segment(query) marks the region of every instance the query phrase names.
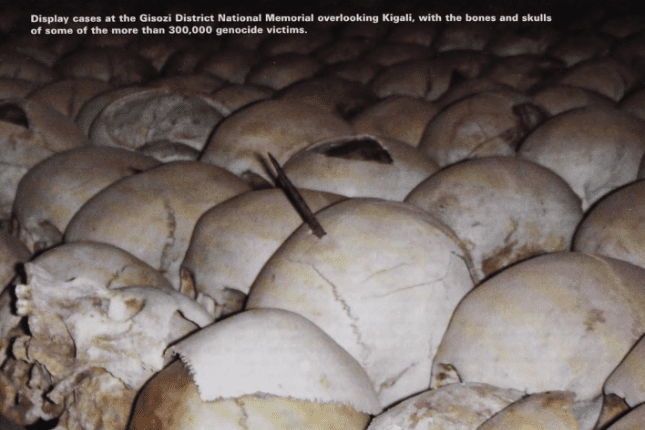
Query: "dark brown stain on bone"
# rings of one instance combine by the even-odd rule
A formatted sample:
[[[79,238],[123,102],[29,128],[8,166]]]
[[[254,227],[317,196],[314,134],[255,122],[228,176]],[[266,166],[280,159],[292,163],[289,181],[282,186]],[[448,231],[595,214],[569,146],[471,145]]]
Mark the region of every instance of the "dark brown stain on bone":
[[[389,152],[374,139],[370,138],[358,138],[350,141],[338,142],[333,142],[321,145],[311,150],[312,152],[322,154],[328,157],[370,162],[374,162],[384,164],[392,164],[393,160]]]
[[[27,116],[25,112],[21,107],[16,104],[12,103],[5,103],[0,105],[0,121],[8,122],[17,125],[27,128],[29,127],[29,122]]]

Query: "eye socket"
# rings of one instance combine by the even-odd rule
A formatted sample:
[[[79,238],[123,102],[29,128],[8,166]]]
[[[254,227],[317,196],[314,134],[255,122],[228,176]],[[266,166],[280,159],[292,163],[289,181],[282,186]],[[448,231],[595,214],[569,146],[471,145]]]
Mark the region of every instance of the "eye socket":
[[[0,121],[8,122],[17,125],[27,128],[29,127],[29,122],[26,114],[24,110],[18,105],[14,103],[4,103],[0,105]]]
[[[328,157],[339,158],[349,160],[353,160],[373,162],[384,164],[392,164],[393,160],[388,151],[376,140],[368,137],[362,137],[346,142],[332,142],[320,145],[312,149],[311,152],[322,154]]]

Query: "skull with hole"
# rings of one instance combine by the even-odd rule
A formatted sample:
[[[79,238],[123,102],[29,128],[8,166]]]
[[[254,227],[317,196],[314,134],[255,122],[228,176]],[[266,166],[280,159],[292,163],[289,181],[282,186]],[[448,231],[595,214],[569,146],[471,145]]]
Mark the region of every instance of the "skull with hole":
[[[548,169],[535,163],[513,157],[487,157],[468,160],[452,165],[431,176],[420,184],[404,200],[423,209],[450,227],[463,242],[471,254],[479,281],[504,267],[532,256],[551,252],[568,250],[575,230],[582,217],[581,201],[564,179]]]
[[[85,203],[68,224],[64,239],[68,243],[79,241],[95,241],[113,244],[129,252],[162,272],[179,290],[180,280],[179,268],[187,249],[194,226],[200,216],[210,208],[234,196],[250,190],[250,186],[241,179],[223,169],[196,161],[177,161],[167,163],[117,182],[104,189]]]
[[[24,421],[31,422],[36,418],[47,420],[58,419],[58,430],[76,429],[125,428],[136,393],[146,380],[168,363],[163,354],[169,344],[211,323],[211,316],[194,301],[173,290],[145,287],[108,288],[90,278],[58,279],[33,262],[26,265],[27,283],[16,285],[16,314],[26,318],[29,332],[14,339],[12,353],[16,360],[32,365],[29,380],[20,392],[35,405]]]
[[[269,430],[317,428],[327,430],[364,430],[371,416],[382,410],[365,371],[352,357],[318,327],[299,315],[279,309],[248,310],[211,325],[172,346],[168,351],[182,358],[163,369],[145,385],[138,397],[128,430],[203,430],[215,428]]]
[[[125,251],[111,245],[88,242],[78,242],[71,244],[64,244],[40,254],[32,262],[58,280],[90,279],[102,288],[107,289],[123,288],[127,286],[152,287],[173,291],[172,284],[153,268]],[[11,415],[14,420],[23,424],[31,424],[42,415],[41,393],[34,393],[26,388],[33,372],[40,371],[38,365],[24,360],[16,359],[10,349],[16,338],[29,334],[25,326],[21,322],[22,317],[15,315],[15,299],[13,287],[7,287],[0,297],[0,412]]]
[[[82,205],[100,191],[120,179],[157,166],[159,162],[153,158],[120,148],[100,146],[83,146],[54,154],[30,169],[19,182],[13,206],[12,215],[18,226],[18,235],[23,243],[33,252],[51,247],[62,242],[64,232],[69,222]]]
[[[186,276],[190,276],[197,294],[196,300],[218,319],[241,309],[252,284],[262,267],[274,252],[303,221],[302,217],[293,207],[288,198],[282,190],[273,188],[248,192],[227,200],[211,208],[200,217],[195,226],[190,243],[181,267],[187,271]],[[300,193],[312,211],[317,211],[345,198],[338,195],[317,191],[301,189]]]
[[[468,252],[450,230],[423,211],[407,204],[374,199],[356,198],[339,202],[317,213],[316,217],[327,233],[320,238],[312,234],[308,225],[301,225],[269,259],[251,287],[245,308],[280,308],[295,312],[313,321],[360,362],[366,370],[384,407],[428,388],[431,362],[453,310],[459,301],[473,286]]]
[[[300,149],[321,140],[354,134],[351,126],[338,115],[299,101],[287,100],[265,100],[237,111],[224,119],[215,130],[204,149],[200,161],[222,167],[241,177],[251,177],[258,176],[271,181],[264,158],[267,152],[273,154],[279,162],[283,163]]]
[[[81,146],[87,143],[87,139],[71,120],[52,108],[33,101],[17,100],[0,102],[0,162],[2,166],[0,173],[0,219],[8,219],[20,179],[34,165],[57,152]]]
[[[595,402],[602,396],[603,383],[645,331],[645,269],[615,259],[573,252],[559,252],[536,257],[507,268],[472,290],[458,305],[433,361],[432,386],[437,387],[451,381],[478,382],[535,393],[553,390],[574,392],[576,403]]]
[[[405,143],[387,138],[365,135],[358,135],[319,142],[305,148],[294,155],[283,166],[286,174],[296,186],[339,194],[349,197],[368,197],[402,201],[413,188],[439,169],[436,163],[415,148]]]

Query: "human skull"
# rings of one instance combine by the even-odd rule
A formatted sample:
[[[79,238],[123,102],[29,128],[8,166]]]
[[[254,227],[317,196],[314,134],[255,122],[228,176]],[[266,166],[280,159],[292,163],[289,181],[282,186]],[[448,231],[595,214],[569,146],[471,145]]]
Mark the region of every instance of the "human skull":
[[[214,428],[279,430],[286,429],[303,430],[313,428],[332,430],[363,430],[372,414],[377,414],[381,409],[369,379],[358,362],[312,322],[294,313],[276,309],[260,309],[246,311],[217,322],[170,347],[169,353],[179,355],[181,361],[176,361],[161,371],[147,383],[139,395],[128,430],[154,429],[159,430],[205,430]]]
[[[344,200],[318,212],[316,217],[326,232],[320,239],[312,233],[307,225],[300,226],[269,259],[251,287],[245,309],[266,308],[281,308],[300,314],[319,326],[361,363],[372,380],[382,406],[387,406],[428,388],[432,358],[457,303],[472,287],[470,257],[452,231],[423,211],[407,204],[375,199],[358,198]]]
[[[505,269],[473,289],[457,306],[433,362],[432,387],[440,386],[457,374],[463,382],[478,382],[535,393],[552,390],[570,391],[575,393],[576,402],[591,401],[600,397],[605,380],[645,331],[645,269],[619,260],[575,252],[558,252],[535,257]]]
[[[11,351],[18,362],[26,363],[31,369],[29,381],[18,389],[19,395],[28,397],[34,406],[24,418],[27,423],[39,418],[49,420],[59,417],[58,430],[71,429],[124,428],[130,415],[131,406],[137,391],[149,377],[169,363],[163,354],[168,344],[212,322],[210,315],[194,301],[175,291],[148,287],[124,287],[111,289],[89,278],[57,279],[35,263],[25,264],[27,283],[15,286],[16,314],[26,318],[30,332],[15,338]]]

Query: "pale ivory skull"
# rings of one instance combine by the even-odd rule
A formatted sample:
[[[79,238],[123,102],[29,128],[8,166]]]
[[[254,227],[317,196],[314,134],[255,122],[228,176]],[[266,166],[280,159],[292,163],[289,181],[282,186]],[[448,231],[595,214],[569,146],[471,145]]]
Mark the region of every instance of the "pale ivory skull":
[[[279,92],[278,98],[285,100],[298,100],[323,109],[329,112],[338,114],[344,118],[349,118],[361,111],[367,106],[376,101],[376,96],[361,83],[332,76],[323,76],[305,80],[294,84]]]
[[[213,322],[211,316],[194,301],[173,290],[144,287],[126,287],[110,289],[90,278],[57,279],[35,263],[26,263],[27,283],[16,285],[16,315],[26,317],[30,333],[15,338],[12,351],[17,360],[32,365],[29,380],[25,386],[19,388],[19,395],[27,396],[34,406],[25,422],[33,422],[34,418],[49,419],[60,417],[56,430],[79,429],[94,430],[100,428],[110,429],[125,428],[136,393],[146,380],[169,363],[163,354],[169,344]]]
[[[282,164],[297,151],[317,141],[354,134],[350,125],[339,116],[302,102],[290,100],[266,100],[254,104],[233,113],[222,121],[211,136],[202,154],[200,161],[222,167],[239,176],[258,175],[268,180],[272,179],[265,162],[266,153],[269,152]]]
[[[308,55],[290,53],[286,53],[265,58],[256,64],[249,72],[246,77],[246,83],[266,86],[273,89],[278,90],[285,88],[294,83],[311,78],[323,67],[323,63],[315,58]]]
[[[602,95],[590,90],[584,88],[567,85],[549,85],[533,92],[533,98],[534,102],[544,109],[551,116],[575,109],[588,106],[597,106],[611,108],[616,106],[614,101]]]
[[[195,226],[187,252],[181,266],[191,276],[197,295],[195,299],[218,319],[226,315],[241,309],[252,284],[260,270],[275,251],[304,220],[281,189],[273,188],[248,192],[227,200],[211,208],[200,217]],[[315,212],[345,198],[339,195],[304,189],[298,190],[311,210]]]
[[[434,101],[447,91],[452,83],[454,67],[449,63],[438,60],[426,60],[418,59],[392,65],[380,71],[370,83],[371,90],[380,98],[396,95],[404,95]]]
[[[473,286],[468,252],[449,229],[426,213],[410,205],[375,199],[358,198],[345,200],[315,214],[327,235],[317,238],[307,225],[300,226],[269,259],[251,287],[246,308],[280,308],[299,313],[319,326],[361,363],[372,380],[382,406],[387,406],[428,388],[432,358],[457,303]]]
[[[76,116],[85,102],[102,92],[109,90],[110,88],[106,82],[90,78],[73,78],[71,79],[61,80],[47,84],[30,93],[28,99],[47,105],[52,107],[67,117],[73,120]]]
[[[486,384],[472,383],[455,383],[421,393],[403,401],[374,418],[369,425],[368,430],[410,430],[421,427],[425,430],[476,430],[480,424],[510,404],[520,399],[525,394],[517,390],[503,389]]]
[[[94,120],[89,132],[90,142],[95,145],[117,146],[133,150],[139,149],[157,141],[167,140],[188,146],[198,151],[202,149],[213,129],[223,117],[206,95],[185,95],[180,91],[175,92],[163,87],[141,91],[119,98],[104,108]]]
[[[600,199],[594,207],[589,210],[584,219],[580,224],[573,239],[573,250],[577,251],[597,254],[622,260],[645,268],[645,250],[643,246],[645,235],[643,228],[645,221],[645,207],[641,204],[645,196],[645,180],[640,179],[614,191]]]
[[[85,135],[89,136],[90,130],[93,122],[103,109],[114,101],[127,96],[144,90],[144,87],[132,86],[126,86],[128,87],[119,88],[104,92],[92,98],[82,105],[74,121],[77,126]]]
[[[528,54],[542,55],[552,45],[560,39],[561,35],[559,31],[550,26],[536,26],[529,31],[523,31],[516,28],[507,29],[496,32],[496,34],[489,42],[486,47],[487,51],[499,57],[507,57]]]
[[[533,105],[528,97],[518,92],[501,91],[475,94],[460,100],[447,107],[427,124],[418,147],[422,152],[432,158],[442,167],[464,159],[496,155],[514,156],[517,146],[529,131],[542,121],[543,115],[540,109]]]
[[[594,91],[607,97],[617,102],[621,100],[625,94],[629,91],[638,80],[639,74],[631,68],[610,57],[602,57],[578,63],[578,64],[567,71],[562,77],[557,80],[558,84],[570,85],[585,88]]]
[[[211,99],[214,105],[217,106],[217,110],[225,116],[227,116],[240,109],[252,103],[270,98],[273,94],[274,90],[264,87],[247,84],[230,84],[221,88],[211,95]]]
[[[563,63],[557,59],[539,55],[525,54],[501,58],[496,61],[491,63],[491,65],[481,76],[504,84],[509,85],[519,92],[526,93],[544,83],[548,81],[551,75],[556,75],[563,67]]]
[[[55,70],[59,72],[61,76],[69,78],[74,77],[89,77],[101,80],[117,86],[138,83],[147,80],[155,74],[154,68],[143,58],[133,51],[110,47],[83,47],[59,59],[55,65]]]
[[[18,225],[18,235],[23,243],[32,251],[45,249],[60,243],[68,223],[83,204],[100,191],[120,179],[157,166],[159,161],[145,155],[119,148],[100,146],[84,146],[54,154],[33,167],[23,176],[18,185],[16,197],[14,201],[12,214]]]
[[[5,50],[0,53],[0,77],[8,77],[20,79],[32,82],[39,84],[43,84],[54,81],[58,78],[58,74],[48,66],[22,53]]]
[[[536,257],[507,268],[472,290],[457,307],[433,362],[432,387],[441,386],[446,381],[482,382],[532,393],[554,390],[575,392],[576,402],[589,402],[599,398],[606,379],[645,331],[645,269],[619,260],[574,252],[559,252]]]
[[[285,173],[295,186],[338,194],[350,197],[365,197],[378,198],[396,201],[403,201],[410,191],[425,179],[439,170],[438,164],[414,147],[402,142],[389,138],[366,135],[357,135],[318,142],[303,149],[292,156],[283,166]]]
[[[582,206],[584,211],[601,197],[616,188],[636,179],[637,172],[641,158],[645,152],[645,122],[615,109],[592,106],[565,112],[551,118],[530,133],[523,142],[518,152],[519,156],[538,163],[554,171],[566,180],[574,191],[582,200]]]
[[[175,361],[152,378],[141,390],[128,429],[185,430],[231,429],[246,430],[304,430],[314,428],[328,430],[364,430],[370,416],[380,412],[381,408],[365,370],[344,350],[317,326],[299,315],[279,309],[256,309],[242,312],[215,323],[187,337],[171,347],[169,353],[180,355],[181,361]]]
[[[397,140],[415,147],[418,145],[426,125],[438,112],[439,108],[431,102],[410,96],[390,96],[368,107],[352,118],[351,124],[355,131],[359,133],[374,135]]]
[[[153,268],[125,251],[109,244],[86,242],[78,242],[70,244],[64,244],[44,252],[36,257],[33,262],[59,280],[67,280],[79,278],[90,279],[108,289],[119,288],[127,286],[153,287],[168,290],[173,290],[172,284]],[[19,390],[24,390],[30,377],[31,369],[36,365],[20,360],[16,360],[9,349],[16,338],[27,333],[21,323],[21,316],[14,315],[14,287],[7,287],[0,295],[0,377],[0,410],[22,424],[27,424],[38,418],[39,407]]]
[[[37,84],[24,80],[7,77],[0,77],[0,99],[4,100],[11,99],[24,99],[33,89],[37,88]]]
[[[71,120],[52,108],[33,101],[11,100],[0,103],[0,161],[2,165],[0,172],[0,218],[8,218],[10,213],[18,184],[23,175],[34,165],[57,152],[77,147],[87,143],[87,139]]]
[[[94,241],[109,243],[122,248],[159,270],[179,289],[179,268],[187,249],[194,226],[200,216],[210,208],[227,199],[250,190],[250,186],[241,179],[221,168],[196,161],[177,161],[163,164],[157,167],[124,179],[108,187],[93,197],[77,212],[69,223],[65,235],[65,242]]]
[[[429,177],[410,192],[405,201],[426,211],[450,227],[463,242],[471,254],[479,281],[508,265],[535,255],[551,252],[568,250],[575,230],[582,217],[581,201],[564,179],[541,165],[513,157],[486,157],[467,160],[450,166]]]

